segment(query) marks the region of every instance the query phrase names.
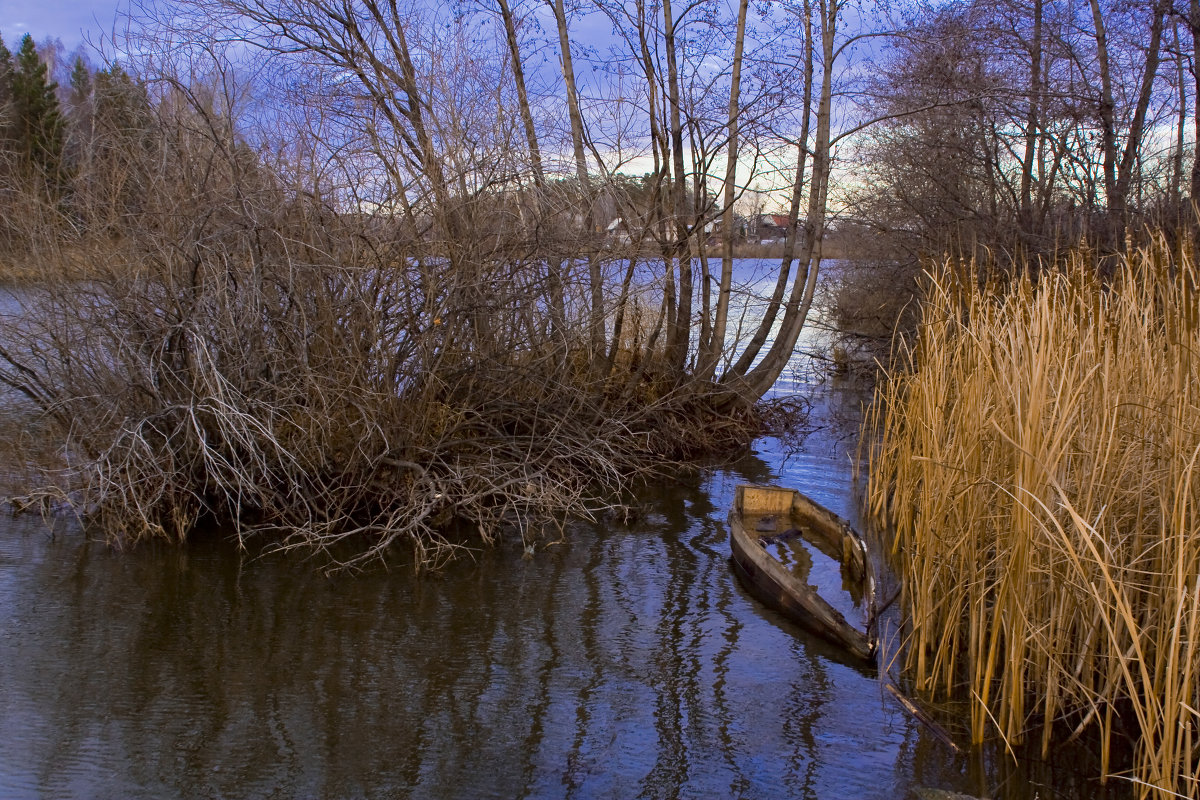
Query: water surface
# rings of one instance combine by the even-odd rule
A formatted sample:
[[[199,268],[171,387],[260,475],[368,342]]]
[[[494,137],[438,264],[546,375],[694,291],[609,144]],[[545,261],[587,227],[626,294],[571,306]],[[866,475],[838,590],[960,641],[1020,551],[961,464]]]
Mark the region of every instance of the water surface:
[[[751,600],[731,573],[724,517],[737,482],[774,480],[801,487],[843,516],[855,517],[849,457],[859,393],[837,390],[820,394],[812,433],[797,453],[772,438],[732,463],[652,489],[635,524],[572,525],[566,539],[524,559],[518,542],[499,545],[430,577],[404,569],[328,577],[293,555],[254,558],[216,536],[182,548],[157,545],[116,553],[63,522],[53,535],[35,518],[0,521],[0,797],[21,797],[806,798],[904,798],[924,786],[1005,798],[1096,797],[1098,786],[1078,770],[1000,758],[984,751],[955,756],[883,692],[877,673],[840,662],[835,652]]]
[[[888,696],[877,672],[844,663],[834,650],[750,599],[730,570],[726,513],[739,482],[776,482],[799,488],[844,517],[857,521],[851,463],[863,390],[815,378],[810,362],[798,356],[777,387],[778,394],[813,393],[812,433],[802,439],[761,439],[750,453],[645,491],[634,523],[571,524],[563,542],[544,545],[528,560],[518,540],[479,552],[436,575],[417,575],[402,566],[361,575],[324,576],[315,563],[294,555],[256,556],[213,534],[180,548],[157,544],[119,553],[91,541],[66,519],[49,528],[36,518],[0,518],[0,798],[310,797],[315,798],[928,798],[927,788],[1016,800],[1106,796],[1091,777],[1099,769],[1069,753],[1054,763],[1008,758],[991,747],[955,755]],[[739,284],[749,298],[769,292],[769,264],[740,260]],[[0,314],[21,313],[15,298],[0,295]],[[962,742],[964,729],[951,713],[942,720]],[[883,573],[881,595],[895,584]],[[896,634],[893,614],[883,631]]]

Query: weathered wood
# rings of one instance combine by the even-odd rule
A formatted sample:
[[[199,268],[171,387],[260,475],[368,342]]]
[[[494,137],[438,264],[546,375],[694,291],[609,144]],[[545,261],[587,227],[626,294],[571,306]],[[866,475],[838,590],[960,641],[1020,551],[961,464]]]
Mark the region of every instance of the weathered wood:
[[[733,562],[745,585],[756,598],[783,613],[813,633],[843,648],[854,657],[874,663],[877,644],[874,622],[874,582],[869,570],[865,543],[847,522],[797,491],[780,487],[743,485],[736,488],[734,507],[729,516]],[[858,582],[866,610],[865,630],[856,629],[814,589],[794,575],[764,548],[763,543],[771,538],[770,531],[760,532],[746,521],[765,515],[781,515],[785,520],[772,530],[788,527],[798,529],[806,539],[827,555],[847,566],[853,580]]]
[[[885,685],[890,694],[900,703],[902,707],[918,721],[927,727],[933,735],[941,741],[956,754],[961,752],[947,732],[925,712],[897,688],[894,683],[888,681]]]

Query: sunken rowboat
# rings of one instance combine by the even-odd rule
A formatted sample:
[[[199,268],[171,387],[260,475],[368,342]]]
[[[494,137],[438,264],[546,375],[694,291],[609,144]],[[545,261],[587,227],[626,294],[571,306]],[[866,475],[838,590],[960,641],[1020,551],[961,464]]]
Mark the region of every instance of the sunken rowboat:
[[[733,563],[745,585],[756,598],[779,611],[813,633],[838,646],[857,659],[874,663],[877,645],[874,584],[864,539],[843,519],[796,490],[772,486],[738,485],[734,505],[729,517]],[[818,586],[810,584],[815,560],[827,562],[828,558],[840,564],[840,587]],[[821,593],[837,594],[838,604],[849,611],[862,610],[863,626],[854,626]]]

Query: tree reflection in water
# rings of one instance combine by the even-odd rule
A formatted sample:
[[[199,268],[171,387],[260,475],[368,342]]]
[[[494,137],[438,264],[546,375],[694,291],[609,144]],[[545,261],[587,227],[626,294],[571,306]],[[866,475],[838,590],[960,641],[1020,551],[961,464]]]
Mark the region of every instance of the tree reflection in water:
[[[805,487],[841,515],[854,516],[846,440],[830,426],[818,426],[802,451],[783,460],[770,441],[735,464],[645,494],[646,515],[632,527],[575,525],[566,539],[524,561],[519,541],[477,554],[437,575],[414,576],[407,570],[324,577],[302,560],[279,556],[254,558],[214,536],[180,549],[156,545],[117,554],[69,530],[49,539],[38,521],[4,520],[0,544],[0,739],[0,796],[527,797],[713,797],[898,798],[916,784],[1005,798],[1095,796],[1089,776],[982,756],[955,758],[885,697],[874,675],[839,662],[829,649],[749,599],[730,571],[725,513],[737,482],[775,480]]]

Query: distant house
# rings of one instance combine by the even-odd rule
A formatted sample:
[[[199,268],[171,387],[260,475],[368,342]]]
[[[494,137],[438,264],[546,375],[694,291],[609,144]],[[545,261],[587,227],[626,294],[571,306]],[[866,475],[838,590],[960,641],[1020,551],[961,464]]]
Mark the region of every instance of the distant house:
[[[790,221],[787,214],[759,214],[754,220],[754,229],[752,233],[752,239],[764,244],[771,244],[783,241],[786,237]]]
[[[610,222],[606,228],[606,238],[609,245],[625,245],[632,242],[633,236],[629,226],[622,217],[616,217]]]
[[[706,245],[710,247],[720,246],[725,238],[723,220],[720,216],[711,220],[704,225],[703,230]],[[745,241],[745,227],[744,220],[740,217],[735,217],[733,228],[734,241]]]

